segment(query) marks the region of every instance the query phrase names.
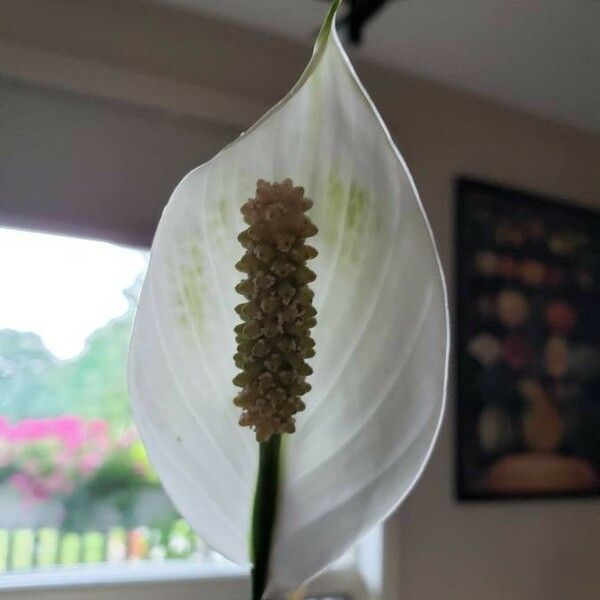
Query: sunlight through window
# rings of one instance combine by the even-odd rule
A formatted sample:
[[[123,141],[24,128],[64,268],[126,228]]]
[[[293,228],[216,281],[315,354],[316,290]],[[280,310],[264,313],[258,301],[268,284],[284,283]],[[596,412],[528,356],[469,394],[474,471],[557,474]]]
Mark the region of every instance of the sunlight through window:
[[[212,561],[223,560],[209,551],[177,513],[160,486],[132,423],[126,388],[126,358],[135,307],[147,261],[147,252],[94,241],[0,228],[0,278],[3,292],[0,296],[0,571],[17,571],[83,564],[179,560]]]

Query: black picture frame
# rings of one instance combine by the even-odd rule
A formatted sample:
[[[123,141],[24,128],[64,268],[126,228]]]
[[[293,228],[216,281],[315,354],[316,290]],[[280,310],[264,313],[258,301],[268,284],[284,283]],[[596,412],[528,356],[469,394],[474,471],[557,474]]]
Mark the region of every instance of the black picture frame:
[[[600,212],[567,201],[462,176],[455,183],[455,317],[454,321],[456,436],[455,479],[458,500],[502,500],[587,497],[600,497]]]

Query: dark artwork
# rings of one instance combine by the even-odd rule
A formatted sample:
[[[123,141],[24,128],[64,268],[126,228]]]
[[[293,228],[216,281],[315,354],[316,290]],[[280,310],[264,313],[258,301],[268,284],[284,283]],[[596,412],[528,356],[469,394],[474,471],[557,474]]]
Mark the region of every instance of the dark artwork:
[[[457,293],[455,346],[457,353],[457,418],[458,430],[457,481],[459,498],[472,499],[595,495],[600,491],[600,213],[529,194],[463,179],[457,184]]]

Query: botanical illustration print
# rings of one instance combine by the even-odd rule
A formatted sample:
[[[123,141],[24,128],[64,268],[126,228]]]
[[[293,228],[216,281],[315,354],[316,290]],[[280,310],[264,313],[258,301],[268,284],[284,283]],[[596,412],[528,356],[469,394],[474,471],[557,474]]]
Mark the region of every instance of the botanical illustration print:
[[[458,238],[458,344],[459,494],[466,497],[589,493],[599,490],[600,426],[600,216],[593,212],[463,180],[459,186],[457,234]]]

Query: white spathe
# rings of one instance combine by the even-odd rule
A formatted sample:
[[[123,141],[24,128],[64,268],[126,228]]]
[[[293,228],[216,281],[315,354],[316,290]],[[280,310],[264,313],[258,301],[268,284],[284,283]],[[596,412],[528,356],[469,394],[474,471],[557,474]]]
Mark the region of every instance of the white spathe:
[[[251,511],[258,466],[258,448],[252,432],[238,425],[239,411],[234,405],[235,306],[244,300],[233,290],[241,275],[233,267],[244,252],[236,237],[245,227],[238,209],[254,193],[257,180],[280,181],[290,176],[315,203],[309,214],[320,231],[311,241],[320,252],[310,266],[318,274],[313,286],[318,323],[314,330],[317,352],[305,411],[297,416],[297,433],[284,437],[281,482],[266,596],[270,597],[291,590],[317,574],[393,510],[416,483],[431,451],[443,413],[448,357],[448,317],[444,283],[432,235],[410,174],[382,121],[358,79],[328,18],[318,39],[312,59],[298,83],[286,97],[245,134],[205,164],[189,173],[175,190],[160,221],[135,322],[130,352],[129,381],[135,417],[150,457],[176,507],[210,546],[237,563],[248,564]]]

